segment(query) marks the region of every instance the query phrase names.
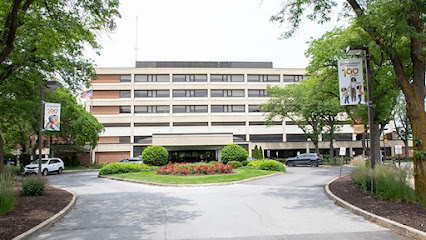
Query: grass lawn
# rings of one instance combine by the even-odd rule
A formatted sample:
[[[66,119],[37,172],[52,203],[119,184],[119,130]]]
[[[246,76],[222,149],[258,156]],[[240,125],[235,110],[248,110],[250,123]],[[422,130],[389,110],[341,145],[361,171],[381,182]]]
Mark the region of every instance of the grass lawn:
[[[253,169],[240,169],[233,170],[236,172],[232,174],[217,174],[213,175],[191,176],[186,176],[164,175],[157,175],[156,172],[157,171],[116,174],[107,175],[107,176],[144,181],[151,182],[173,184],[196,184],[215,183],[230,182],[242,180],[256,177],[266,175],[278,173],[274,171],[269,171]]]

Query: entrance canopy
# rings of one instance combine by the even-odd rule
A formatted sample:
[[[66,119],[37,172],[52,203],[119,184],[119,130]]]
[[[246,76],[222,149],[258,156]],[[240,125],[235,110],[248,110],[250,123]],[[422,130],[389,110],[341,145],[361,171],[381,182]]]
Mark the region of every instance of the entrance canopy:
[[[152,139],[152,145],[157,145],[166,147],[167,146],[209,146],[228,145],[233,143],[233,133],[176,133],[174,134],[153,134]]]

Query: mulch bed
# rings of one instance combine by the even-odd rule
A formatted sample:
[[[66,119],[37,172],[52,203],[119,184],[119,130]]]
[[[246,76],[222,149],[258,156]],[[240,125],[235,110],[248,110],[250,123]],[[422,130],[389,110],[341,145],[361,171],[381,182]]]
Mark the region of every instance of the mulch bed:
[[[59,212],[69,204],[72,199],[72,194],[66,191],[57,188],[47,187],[43,196],[36,196],[36,197],[17,195],[17,206],[10,212],[0,216],[0,239],[12,239],[36,226]]]
[[[331,192],[340,198],[362,209],[377,215],[414,228],[424,232],[426,232],[426,209],[422,207],[418,202],[418,204],[402,202],[390,202],[378,200],[372,197],[370,193],[362,191],[353,184],[349,175],[333,181],[329,186]]]

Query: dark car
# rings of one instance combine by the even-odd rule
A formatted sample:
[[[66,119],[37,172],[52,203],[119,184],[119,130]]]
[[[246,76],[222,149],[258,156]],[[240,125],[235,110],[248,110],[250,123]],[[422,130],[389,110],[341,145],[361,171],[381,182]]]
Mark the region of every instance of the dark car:
[[[299,165],[309,165],[313,167],[318,167],[318,166],[323,164],[323,159],[321,155],[320,154],[310,153],[304,153],[294,157],[286,159],[285,165],[291,167]]]
[[[126,158],[120,161],[122,163],[137,163],[142,164],[143,162],[142,157],[140,156],[136,157],[134,157]]]

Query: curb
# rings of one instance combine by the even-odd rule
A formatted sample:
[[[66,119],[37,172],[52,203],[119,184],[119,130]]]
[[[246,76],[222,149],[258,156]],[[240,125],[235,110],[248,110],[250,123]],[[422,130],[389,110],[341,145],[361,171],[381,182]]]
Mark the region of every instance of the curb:
[[[374,214],[366,211],[351,204],[334,195],[329,188],[329,184],[339,178],[335,178],[329,182],[325,185],[324,189],[329,198],[337,205],[344,208],[349,210],[353,213],[363,217],[371,222],[376,223],[391,230],[395,230],[400,233],[404,234],[409,237],[421,239],[426,240],[426,232],[421,231],[416,229],[402,224],[388,219]]]
[[[107,179],[120,181],[133,183],[149,185],[153,186],[170,187],[199,187],[220,186],[224,186],[231,185],[248,182],[261,179],[279,175],[284,173],[280,172],[279,172],[273,174],[265,175],[243,180],[228,182],[218,183],[198,184],[171,184],[152,182],[137,180],[127,179],[114,177],[104,176],[98,175],[99,178],[105,178]]]
[[[32,239],[46,230],[61,219],[63,217],[73,208],[76,202],[76,195],[68,190],[62,189],[63,190],[68,192],[72,194],[74,196],[73,197],[70,203],[64,208],[59,212],[50,218],[44,221],[38,225],[27,231],[12,239],[15,240],[23,240]]]

